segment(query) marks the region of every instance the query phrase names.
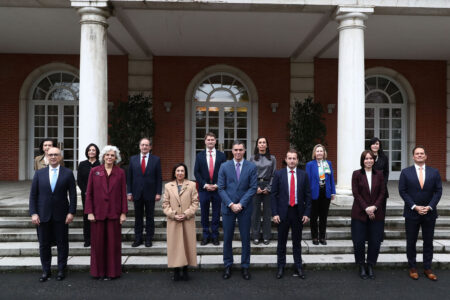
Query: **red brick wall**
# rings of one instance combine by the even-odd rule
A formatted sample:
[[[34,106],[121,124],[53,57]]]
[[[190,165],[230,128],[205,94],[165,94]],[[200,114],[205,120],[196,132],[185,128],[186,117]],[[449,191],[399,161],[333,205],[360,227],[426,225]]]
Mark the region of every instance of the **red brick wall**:
[[[156,127],[153,153],[161,157],[163,172],[163,177],[166,181],[171,177],[170,173],[173,165],[184,160],[184,150],[185,94],[190,82],[199,72],[208,67],[218,64],[226,64],[240,69],[252,79],[256,87],[258,95],[258,126],[259,134],[267,137],[269,141],[271,152],[276,156],[279,168],[288,146],[288,136],[287,123],[289,119],[290,79],[290,59],[268,58],[232,58],[210,57],[154,57],[153,65],[154,83],[154,112]],[[172,102],[171,112],[167,114],[163,104],[164,100]],[[273,102],[280,102],[279,108],[276,113],[272,113],[270,105]],[[247,145],[247,151],[252,152],[254,145]]]
[[[0,101],[0,144],[5,145],[0,151],[0,180],[18,180],[19,126],[19,100],[20,90],[25,80],[29,74],[37,68],[46,64],[57,62],[72,65],[77,68],[79,67],[79,55],[51,55],[29,54],[0,54],[0,89],[2,93]],[[127,56],[108,56],[108,88],[110,101],[126,100],[128,92],[128,60]]]
[[[445,178],[446,170],[446,61],[421,61],[399,60],[366,60],[365,65],[366,69],[376,67],[384,67],[392,69],[398,72],[406,78],[413,88],[416,100],[416,144],[426,146],[428,157],[428,164],[438,169],[443,179]],[[315,59],[315,78],[314,82],[315,88],[315,99],[325,105],[329,103],[337,103],[338,67],[338,63],[336,59]],[[334,163],[336,160],[337,126],[337,109],[331,114],[326,114],[328,153],[330,158]],[[412,154],[408,153],[408,157]]]

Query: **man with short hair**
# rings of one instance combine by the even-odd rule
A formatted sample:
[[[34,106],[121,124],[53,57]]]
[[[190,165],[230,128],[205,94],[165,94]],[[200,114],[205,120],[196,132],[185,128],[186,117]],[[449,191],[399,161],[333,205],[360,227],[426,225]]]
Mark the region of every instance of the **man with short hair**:
[[[154,215],[155,201],[161,200],[162,186],[162,178],[160,158],[150,153],[152,146],[152,142],[150,138],[143,137],[139,142],[140,154],[132,156],[130,160],[127,179],[127,185],[128,201],[133,201],[135,212],[135,239],[131,247],[139,247],[143,242],[143,217],[145,208],[146,226],[145,247],[151,247],[154,234]]]
[[[37,226],[40,257],[43,273],[39,279],[40,282],[46,282],[51,276],[51,242],[56,239],[57,250],[58,254],[58,266],[57,281],[64,280],[69,248],[68,235],[68,226],[73,220],[76,210],[76,190],[75,179],[73,173],[70,169],[60,166],[61,152],[58,148],[52,147],[48,151],[49,166],[36,171],[33,178],[29,200],[29,211],[32,223]]]
[[[203,229],[203,237],[200,245],[207,245],[211,240],[214,245],[219,245],[219,234],[220,210],[221,200],[218,191],[217,183],[219,168],[226,160],[225,153],[215,150],[216,140],[216,135],[210,132],[205,135],[205,140],[206,150],[197,153],[194,170],[194,174],[198,184],[201,212],[201,222]],[[211,225],[210,227],[209,217],[210,203],[212,208],[212,214]]]
[[[433,281],[437,281],[437,276],[431,271],[431,264],[433,256],[433,241],[434,231],[437,215],[437,204],[439,203],[442,193],[442,181],[438,170],[425,165],[427,158],[426,152],[424,146],[417,146],[412,150],[414,165],[402,170],[399,181],[399,194],[405,203],[403,216],[405,217],[405,223],[407,246],[407,254],[410,278],[417,280],[419,277],[416,267],[416,245],[420,228],[422,229],[423,247],[423,261],[424,273],[427,278]]]
[[[227,279],[231,277],[231,269],[233,262],[232,243],[236,219],[238,220],[239,230],[242,243],[241,265],[242,269],[242,275],[245,280],[250,280],[249,266],[250,262],[250,233],[252,209],[252,198],[257,189],[257,169],[255,164],[244,159],[245,153],[245,144],[241,141],[234,141],[232,147],[233,159],[222,164],[219,171],[218,182],[219,194],[222,200],[221,208],[224,236],[223,256],[225,268],[223,274],[223,278]]]

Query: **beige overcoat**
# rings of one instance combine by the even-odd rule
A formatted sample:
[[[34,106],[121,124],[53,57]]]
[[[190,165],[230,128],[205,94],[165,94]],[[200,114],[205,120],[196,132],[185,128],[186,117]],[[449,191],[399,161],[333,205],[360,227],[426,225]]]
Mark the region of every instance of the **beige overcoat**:
[[[180,267],[188,265],[191,266],[197,266],[196,236],[195,213],[199,206],[198,194],[195,183],[185,179],[179,195],[177,185],[175,180],[166,184],[162,206],[164,212],[167,217],[167,244],[168,266],[170,268]],[[174,219],[175,215],[180,215],[184,213],[186,217],[185,221],[179,222]]]

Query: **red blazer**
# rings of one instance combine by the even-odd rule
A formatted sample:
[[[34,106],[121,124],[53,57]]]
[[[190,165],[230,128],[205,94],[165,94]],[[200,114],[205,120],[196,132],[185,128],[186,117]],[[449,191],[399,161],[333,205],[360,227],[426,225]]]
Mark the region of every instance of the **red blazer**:
[[[385,216],[384,205],[385,197],[384,199],[385,189],[383,172],[372,169],[372,176],[371,191],[369,191],[369,187],[366,175],[364,170],[357,170],[353,172],[352,179],[352,190],[354,198],[351,215],[352,219],[360,220],[365,222],[369,219],[365,209],[370,206],[374,205],[378,208],[375,212],[375,220],[384,220]]]
[[[89,176],[86,196],[84,213],[86,214],[93,213],[96,220],[115,219],[119,219],[121,213],[127,213],[128,209],[126,189],[126,176],[124,170],[117,166],[114,166],[109,178],[109,187],[107,181],[107,173],[103,165],[101,165],[91,169]]]

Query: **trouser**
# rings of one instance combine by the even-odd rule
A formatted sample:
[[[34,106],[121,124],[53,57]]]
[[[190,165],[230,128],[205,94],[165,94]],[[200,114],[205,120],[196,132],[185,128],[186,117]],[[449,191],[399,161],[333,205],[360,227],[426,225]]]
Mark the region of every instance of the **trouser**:
[[[291,227],[292,235],[292,242],[294,263],[297,268],[302,268],[301,248],[302,228],[303,230],[302,217],[298,211],[297,204],[293,207],[289,206],[286,219],[280,222],[278,226],[278,233],[277,256],[277,263],[279,267],[284,267],[286,264],[286,247],[288,236],[289,230]]]
[[[367,263],[375,266],[379,254],[381,242],[383,237],[384,227],[384,220],[377,221],[373,221],[368,219],[365,222],[357,219],[351,219],[351,232],[354,249],[355,262],[358,264],[362,264],[366,262],[365,253],[365,241],[368,240]]]
[[[233,263],[232,243],[233,239],[235,224],[237,218],[242,243],[241,266],[243,268],[248,268],[250,263],[250,230],[251,220],[252,206],[244,208],[241,212],[236,214],[232,213],[222,215],[223,228],[224,232],[223,258],[225,267],[231,267]]]
[[[261,202],[263,205],[263,212],[262,231],[264,240],[271,240],[271,199],[270,194],[255,194],[252,199],[253,203],[253,209],[251,222],[252,234],[252,240],[260,239],[261,221]]]
[[[213,239],[218,238],[219,234],[220,213],[221,205],[221,199],[217,192],[200,191],[199,196],[200,200],[201,214],[201,222],[203,230],[203,238],[208,239],[212,238]],[[212,216],[210,223],[209,218],[210,204],[212,208]]]
[[[69,249],[68,242],[68,226],[65,222],[65,220],[61,221],[55,221],[51,219],[47,222],[41,222],[39,226],[37,227],[38,233],[40,256],[41,263],[43,272],[50,273],[51,267],[51,245],[52,241],[56,240],[57,249],[58,265],[58,271],[62,271],[66,268]]]
[[[416,245],[418,237],[419,229],[422,228],[423,250],[423,265],[425,270],[431,269],[431,264],[433,256],[433,243],[434,231],[436,219],[425,218],[425,216],[420,216],[420,218],[418,219],[405,218],[405,224],[407,244],[407,253],[408,263],[410,268],[416,268]]]
[[[311,233],[312,239],[318,239],[316,238],[325,239],[326,235],[327,219],[328,213],[331,199],[326,198],[326,191],[325,186],[319,190],[319,195],[318,199],[312,201],[311,217],[310,222]]]
[[[154,216],[155,200],[145,200],[143,198],[139,199],[134,199],[135,219],[135,240],[141,241],[143,238],[143,224],[144,208],[145,212],[146,223],[145,227],[146,231],[146,240],[152,240],[154,235],[154,227],[155,229],[154,220]]]

